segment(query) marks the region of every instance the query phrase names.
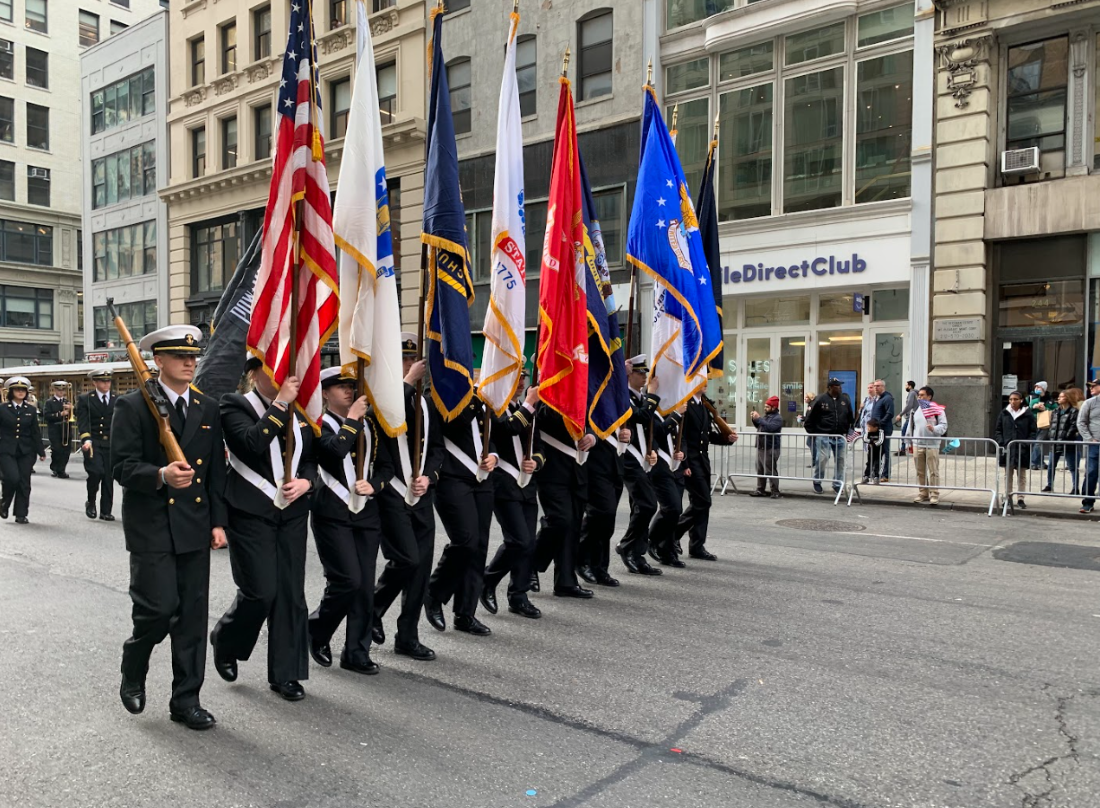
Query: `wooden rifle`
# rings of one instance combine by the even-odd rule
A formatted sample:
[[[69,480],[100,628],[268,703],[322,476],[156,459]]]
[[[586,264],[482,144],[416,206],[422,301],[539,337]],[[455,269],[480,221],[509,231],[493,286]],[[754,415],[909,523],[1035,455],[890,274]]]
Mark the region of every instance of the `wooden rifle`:
[[[106,302],[109,314],[113,321],[126,348],[128,359],[139,383],[138,386],[157,426],[159,440],[166,453],[169,462],[188,462],[170,425],[170,406],[168,401],[141,354],[121,316],[115,310],[113,298],[107,298]]]
[[[701,397],[703,405],[709,412],[720,433],[726,438],[735,433],[734,429],[721,417],[713,403],[709,398],[704,395]]]

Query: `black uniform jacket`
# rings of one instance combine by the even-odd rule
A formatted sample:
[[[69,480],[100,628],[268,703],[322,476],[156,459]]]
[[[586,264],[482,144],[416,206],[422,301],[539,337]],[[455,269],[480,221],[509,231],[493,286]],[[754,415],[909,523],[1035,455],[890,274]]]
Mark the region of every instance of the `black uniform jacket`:
[[[394,470],[385,441],[379,439],[383,431],[372,421],[362,422],[339,418],[333,414],[327,414],[322,420],[322,432],[317,441],[317,465],[349,491],[354,491],[355,476],[346,474],[345,459],[351,457],[353,472],[357,461],[359,436],[366,428],[369,454],[364,463],[365,478],[374,488],[375,494],[360,513],[352,513],[345,502],[322,479],[318,480],[313,506],[315,515],[343,523],[363,521],[373,517],[371,511],[377,509],[376,498],[390,485]],[[333,417],[342,425],[336,431],[330,422]]]
[[[422,426],[420,438],[423,466],[423,472],[434,484],[438,481],[446,453],[443,440],[443,422],[432,402],[429,392],[425,389],[423,399],[427,404],[428,420]],[[386,436],[380,427],[376,430],[394,467],[394,475],[401,483],[405,483],[405,475],[402,468],[398,440],[406,441],[409,448],[409,463],[413,463],[413,444],[415,432],[415,387],[406,383],[404,387],[406,426],[407,430],[405,434],[393,438]],[[403,496],[390,485],[383,493],[383,498],[395,501],[401,500]],[[422,498],[414,508],[431,507],[431,498]],[[376,419],[370,416],[372,424],[378,427]]]
[[[107,405],[103,404],[98,392],[89,392],[78,397],[76,405],[77,425],[80,441],[91,440],[95,443],[107,443],[110,439],[111,422],[117,399],[115,395],[111,394]]]
[[[52,395],[42,403],[42,414],[47,424],[49,434],[52,440],[62,440],[62,426],[70,419],[71,415],[63,415],[62,410],[63,406],[67,403],[67,399],[59,399]]]
[[[505,463],[518,471],[529,446],[531,422],[534,415],[521,405],[510,403],[506,412],[500,416],[494,416],[492,431],[499,462],[492,475],[494,483],[494,494],[497,499],[508,501],[533,502],[537,500],[537,473],[546,461],[537,437],[532,457],[536,464],[536,475],[532,475],[526,486],[520,488],[516,479],[503,467]],[[519,439],[520,451],[517,457],[515,437]]]
[[[709,412],[703,404],[692,399],[687,405],[683,418],[684,436],[680,447],[685,454],[685,460],[690,466],[700,458],[705,457],[709,460],[709,444],[728,445],[728,441],[718,430]]]
[[[263,414],[258,417],[250,401],[243,394],[226,394],[221,398],[220,407],[225,445],[234,456],[277,488],[284,484],[281,463],[275,477],[269,451],[272,441],[278,441],[280,462],[285,455],[287,423],[292,414],[271,403]],[[252,514],[269,518],[280,513],[285,520],[307,514],[311,506],[311,496],[302,496],[280,512],[266,494],[240,475],[230,465],[225,496],[227,503],[234,508]],[[295,416],[299,425],[295,439],[301,443],[301,453],[296,478],[309,480],[316,487],[317,469],[315,451],[315,440],[311,426],[302,418]]]
[[[185,429],[181,426],[174,410],[170,410],[172,428],[188,462],[195,472],[190,488],[176,489],[160,483],[160,469],[170,462],[158,438],[157,424],[139,390],[120,396],[115,403],[111,431],[112,476],[123,488],[123,524],[127,550],[136,553],[188,553],[210,547],[211,527],[224,527],[228,523],[223,495],[227,476],[218,405],[192,387]]]
[[[671,460],[676,450],[677,435],[682,421],[682,415],[675,412],[661,418],[656,412],[653,417],[653,449],[658,452],[657,464],[653,467],[652,472],[663,471],[671,474],[671,466],[662,454],[666,455]],[[683,464],[677,467],[678,473],[682,470]],[[669,448],[671,443],[671,452]]]
[[[653,450],[661,448],[662,444],[658,443],[658,432],[654,417],[660,399],[656,394],[640,393],[630,389],[630,399],[632,413],[629,425],[632,432],[630,444],[644,459],[649,448],[650,434],[650,425],[653,424]],[[635,469],[643,466],[629,449],[623,456],[623,461],[625,465]]]
[[[480,462],[481,453],[475,445],[473,431],[475,423],[484,445],[484,415],[486,408],[480,398],[474,396],[467,405],[452,421],[444,423],[442,428],[443,438],[450,441],[468,460],[476,465]],[[475,485],[479,484],[474,473],[447,448],[440,474],[442,479],[460,480]],[[487,453],[496,453],[495,442],[492,427],[489,429]],[[490,482],[491,476],[486,478],[485,482]]]
[[[544,486],[549,485],[568,486],[580,491],[586,491],[588,484],[587,464],[583,465],[577,463],[575,457],[575,443],[569,432],[561,415],[541,402],[536,413],[536,445],[545,458],[544,464],[539,473],[539,485]],[[568,454],[549,444],[547,438],[555,440],[570,450]]]
[[[30,454],[41,456],[44,452],[37,411],[34,406],[24,403],[17,408],[13,402],[0,403],[0,456],[22,456]]]

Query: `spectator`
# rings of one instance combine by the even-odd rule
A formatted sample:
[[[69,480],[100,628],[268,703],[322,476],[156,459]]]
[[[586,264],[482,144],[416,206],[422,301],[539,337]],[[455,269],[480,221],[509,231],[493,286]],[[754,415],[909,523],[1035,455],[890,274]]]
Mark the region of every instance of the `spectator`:
[[[910,380],[906,382],[906,400],[902,412],[895,417],[895,423],[902,425],[902,435],[903,439],[899,443],[898,456],[904,456],[906,449],[906,443],[904,439],[909,427],[909,420],[910,416],[918,405],[917,400],[918,402],[915,381]]]
[[[809,414],[811,406],[816,398],[816,394],[812,392],[807,392],[804,397],[804,409],[803,414],[799,416],[798,421],[801,426],[805,427],[806,418]],[[809,447],[811,456],[810,461],[809,468],[816,468],[817,462],[816,440],[813,436],[807,435],[806,440],[807,447]]]
[[[862,435],[866,430],[866,422],[872,415],[873,408],[876,400],[876,392],[875,385],[873,382],[868,384],[867,389],[867,395],[861,403],[859,413],[857,429]]]
[[[890,472],[890,438],[894,432],[895,404],[894,399],[891,393],[887,391],[884,380],[878,378],[874,383],[876,398],[871,417],[879,423],[883,438],[883,456],[881,464],[877,466],[880,480],[884,483],[889,482]]]
[[[1048,391],[1048,385],[1046,381],[1040,381],[1035,384],[1033,391],[1027,402],[1028,407],[1036,417],[1038,432],[1037,440],[1043,441],[1048,439],[1049,432],[1050,412],[1053,408],[1053,401]],[[1043,457],[1043,447],[1037,443],[1031,450],[1030,465],[1031,470],[1041,470],[1047,467]]]
[[[817,459],[813,485],[815,493],[822,493],[821,483],[831,454],[834,458],[833,492],[839,493],[843,484],[847,436],[854,424],[854,415],[850,398],[842,390],[842,382],[837,378],[829,378],[827,384],[827,391],[815,398],[807,415],[805,424],[807,433],[814,435]]]
[[[863,436],[864,443],[867,449],[868,457],[862,481],[864,483],[872,482],[877,485],[880,481],[880,475],[883,482],[888,481],[886,477],[881,475],[881,471],[884,451],[885,433],[880,427],[880,422],[875,418],[870,418],[866,423],[866,429]]]
[[[934,392],[932,388],[925,386],[918,391],[918,405],[911,415],[909,433],[912,442],[915,468],[919,487],[918,495],[914,502],[920,503],[925,502],[935,505],[939,502],[939,458],[941,446],[940,439],[947,433],[948,425],[944,408],[933,401]]]
[[[1038,433],[1035,411],[1024,405],[1023,395],[1015,391],[1009,395],[1008,407],[999,413],[995,429],[994,439],[1003,450],[999,459],[999,465],[1006,467],[1006,495],[1010,498],[1013,491],[1013,473],[1017,478],[1017,507],[1024,509],[1026,505],[1022,494],[1027,488],[1027,481],[1029,462],[1029,453],[1027,445],[1016,445],[1009,452],[1009,445],[1015,441],[1034,441]]]
[[[758,477],[757,489],[749,495],[756,497],[766,496],[766,489],[769,479],[771,480],[771,498],[780,498],[778,474],[778,460],[780,453],[781,440],[780,435],[783,425],[782,417],[779,412],[779,398],[773,395],[765,402],[765,412],[763,416],[754,410],[751,414],[752,422],[758,431],[756,442],[757,456],[756,466]]]
[[[1091,397],[1080,406],[1077,421],[1078,430],[1082,441],[1086,442],[1086,466],[1083,493],[1085,497],[1082,501],[1082,506],[1079,512],[1083,514],[1091,513],[1095,504],[1095,496],[1100,469],[1100,378],[1094,378],[1088,382],[1087,386]]]
[[[1045,492],[1053,492],[1053,481],[1059,458],[1065,456],[1065,464],[1070,472],[1072,486],[1071,495],[1079,495],[1078,476],[1078,446],[1077,442],[1080,438],[1077,423],[1080,401],[1078,388],[1071,388],[1058,393],[1058,406],[1052,413],[1048,439],[1055,442],[1048,447],[1049,462],[1046,486],[1041,490]]]

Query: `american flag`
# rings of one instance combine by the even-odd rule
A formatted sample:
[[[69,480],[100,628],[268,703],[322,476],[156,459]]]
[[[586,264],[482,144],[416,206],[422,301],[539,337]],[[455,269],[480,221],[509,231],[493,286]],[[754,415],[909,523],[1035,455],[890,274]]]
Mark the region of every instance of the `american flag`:
[[[920,400],[919,398],[918,402],[923,414],[926,418],[934,418],[938,416],[945,415],[945,408],[937,403],[929,400]]]
[[[288,376],[291,352],[295,351],[295,374],[302,381],[296,405],[319,434],[322,405],[320,381],[320,349],[337,327],[339,296],[328,179],[324,159],[316,54],[309,0],[293,0],[277,105],[278,124],[272,177],[265,217],[261,264],[256,283],[247,342],[249,352],[263,361],[265,370],[280,386]],[[295,214],[301,211],[297,312],[291,312],[295,229]],[[290,346],[290,316],[296,316],[296,345]]]

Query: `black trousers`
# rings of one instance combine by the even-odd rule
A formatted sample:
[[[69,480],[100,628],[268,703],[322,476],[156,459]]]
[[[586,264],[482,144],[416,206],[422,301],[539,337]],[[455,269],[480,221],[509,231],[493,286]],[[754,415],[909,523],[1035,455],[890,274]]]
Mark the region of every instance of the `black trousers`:
[[[69,430],[70,438],[70,442],[63,441],[63,436],[62,429],[58,428],[49,429],[49,441],[51,450],[50,469],[56,474],[64,474],[71,452],[71,424]]]
[[[588,497],[582,522],[579,543],[579,563],[607,572],[610,560],[610,543],[615,531],[615,523],[618,505],[623,491],[623,479],[619,472],[614,451],[603,450],[599,455],[595,451],[588,462],[595,464],[589,469],[589,484]]]
[[[408,565],[402,565],[395,559],[390,559],[380,575],[375,589],[374,610],[375,619],[380,621],[399,595],[403,595],[395,642],[406,647],[419,641],[418,627],[428,588],[434,553],[435,522],[433,508],[434,491],[431,487],[415,508],[408,507],[401,496],[392,491],[381,494],[379,502],[384,540],[408,549]]]
[[[93,441],[91,453],[83,453],[83,464],[87,475],[87,500],[94,505],[99,496],[99,514],[111,514],[113,507],[113,480],[111,476],[110,444]]]
[[[711,471],[709,459],[704,456],[701,462],[690,464],[691,476],[684,475],[677,481],[686,490],[688,498],[688,506],[682,513],[677,528],[677,541],[687,533],[689,537],[689,552],[698,552],[703,550],[706,541],[711,503]]]
[[[538,572],[546,572],[552,560],[555,564],[554,583],[555,590],[579,586],[575,568],[578,556],[580,528],[584,507],[584,500],[572,486],[539,483],[538,498],[544,513],[536,539],[534,563]]]
[[[756,470],[758,475],[757,482],[757,492],[764,493],[770,480],[772,493],[779,493],[779,482],[777,478],[780,450],[777,446],[772,448],[762,447],[757,447]]]
[[[373,517],[354,522],[325,519],[314,511],[312,519],[313,534],[326,580],[324,594],[316,610],[310,615],[308,623],[311,638],[318,643],[329,644],[340,623],[346,619],[344,652],[350,656],[369,653],[371,642],[370,633],[373,615],[376,561],[381,540],[381,523],[375,503],[367,506],[374,511]]]
[[[268,624],[268,681],[273,683],[308,679],[308,613],[304,590],[307,534],[307,514],[288,519],[260,517],[229,506],[229,548],[233,577],[238,589],[235,599],[213,630],[212,637],[218,653],[240,660],[249,660],[264,622]]]
[[[0,475],[2,475],[2,491],[0,495],[5,503],[12,504],[14,499],[14,507],[13,512],[16,517],[26,517],[29,513],[29,500],[31,489],[31,474],[36,458],[32,453],[17,456],[5,455],[0,457]]]
[[[448,537],[448,542],[429,581],[428,593],[432,599],[445,604],[454,596],[454,612],[455,616],[474,617],[483,585],[493,508],[493,484],[488,481],[477,484],[453,478],[444,478],[439,483],[435,500],[435,507]]]
[[[169,635],[171,639],[173,678],[170,706],[178,710],[197,705],[204,678],[208,613],[210,550],[205,549],[178,555],[167,553],[130,553],[130,594],[132,602],[133,634],[123,645],[121,672],[128,680],[144,682],[153,648]]]
[[[640,465],[627,461],[624,473],[624,481],[629,495],[630,513],[627,529],[618,545],[619,554],[641,559],[648,551],[650,539],[650,524],[658,510],[658,502],[650,474],[643,470]]]
[[[682,511],[682,490],[675,475],[666,468],[656,468],[649,476],[658,505],[658,510],[650,525],[649,537],[650,545],[658,557],[665,558],[675,555],[677,540],[676,532]]]
[[[508,590],[509,601],[515,598],[522,600],[530,588],[538,518],[538,504],[536,499],[525,501],[497,498],[494,502],[493,512],[503,534],[503,541],[485,571],[484,584],[495,589],[506,575],[510,575]]]

